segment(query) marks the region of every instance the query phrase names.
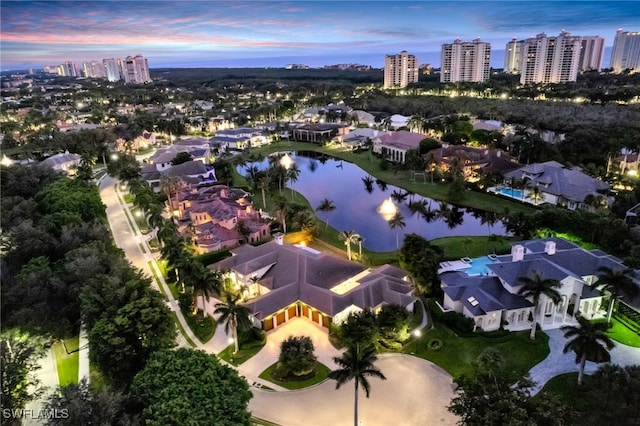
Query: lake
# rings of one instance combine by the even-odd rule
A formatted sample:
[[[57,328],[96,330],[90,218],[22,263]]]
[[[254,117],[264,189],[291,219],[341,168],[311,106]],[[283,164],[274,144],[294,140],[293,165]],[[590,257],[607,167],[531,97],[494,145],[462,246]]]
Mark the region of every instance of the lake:
[[[448,204],[410,193],[400,188],[378,181],[354,164],[313,152],[286,153],[297,165],[301,172],[297,181],[292,184],[293,189],[304,195],[314,209],[327,197],[337,208],[329,213],[315,212],[321,220],[329,219],[329,225],[340,231],[355,231],[364,238],[363,246],[372,251],[392,251],[402,244],[403,234],[416,233],[429,240],[449,236],[483,236],[493,234],[505,235],[506,231],[502,222],[483,222],[482,218],[486,213],[476,210]],[[404,228],[391,229],[388,220],[393,214],[394,208],[402,215],[406,224]],[[267,168],[268,160],[257,163],[251,163],[246,166],[238,167],[238,172],[243,176],[247,174],[245,168],[250,165],[255,165],[262,170]],[[412,214],[411,204],[424,202],[426,209],[426,215],[419,212]],[[385,214],[385,209],[392,209]],[[286,197],[290,196],[287,190]]]

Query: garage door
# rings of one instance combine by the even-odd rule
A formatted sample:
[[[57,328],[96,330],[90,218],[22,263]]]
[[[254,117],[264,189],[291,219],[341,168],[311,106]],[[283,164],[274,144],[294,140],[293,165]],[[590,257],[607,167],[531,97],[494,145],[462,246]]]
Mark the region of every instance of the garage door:
[[[302,305],[302,313],[304,317],[309,318],[309,310],[308,306],[304,305]]]
[[[271,317],[270,318],[263,320],[263,329],[266,331],[273,329],[273,321]]]
[[[277,314],[276,318],[277,324],[278,326],[284,323],[285,321],[285,312],[281,312]]]
[[[293,318],[297,316],[297,307],[295,306],[291,306],[288,310],[288,317],[289,319]]]
[[[317,323],[318,323],[319,317],[319,313],[316,311],[312,311],[312,320]]]
[[[323,315],[323,326],[329,328],[331,320],[330,321],[330,317]]]

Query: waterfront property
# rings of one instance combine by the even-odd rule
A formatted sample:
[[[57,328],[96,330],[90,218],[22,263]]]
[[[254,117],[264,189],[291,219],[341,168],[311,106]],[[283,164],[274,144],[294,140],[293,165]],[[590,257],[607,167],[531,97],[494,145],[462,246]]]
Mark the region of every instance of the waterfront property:
[[[509,330],[519,330],[530,327],[534,314],[540,318],[538,322],[543,329],[559,328],[563,325],[574,323],[577,312],[589,319],[603,316],[603,295],[598,286],[599,267],[607,267],[614,271],[626,269],[620,259],[598,250],[586,250],[573,243],[561,238],[538,239],[513,243],[511,254],[477,259],[471,259],[470,263],[459,261],[442,263],[439,272],[444,294],[443,310],[458,312],[474,320],[476,328],[488,331],[497,330],[501,326]],[[538,313],[534,312],[532,301],[517,294],[523,288],[522,277],[531,278],[537,274],[544,279],[557,280],[560,284],[558,290],[561,296],[561,302],[556,304],[544,294],[540,297]]]
[[[183,235],[188,235],[193,242],[199,254],[236,246],[240,244],[257,242],[270,237],[269,224],[262,220],[260,212],[255,210],[249,199],[249,194],[242,190],[224,185],[195,186],[187,186],[177,191],[175,198],[171,200],[174,216],[178,226],[178,231]]]
[[[411,295],[412,289],[408,281],[408,272],[394,266],[384,265],[374,269],[329,253],[321,252],[305,247],[283,243],[284,234],[274,234],[276,240],[259,246],[246,245],[231,251],[233,256],[210,266],[214,270],[229,271],[225,274],[238,289],[244,288],[245,305],[252,310],[254,324],[267,331],[278,327],[293,317],[304,317],[327,328],[332,323],[341,324],[350,313],[368,309],[378,310],[382,305],[390,303],[401,305],[412,311],[415,298]]]

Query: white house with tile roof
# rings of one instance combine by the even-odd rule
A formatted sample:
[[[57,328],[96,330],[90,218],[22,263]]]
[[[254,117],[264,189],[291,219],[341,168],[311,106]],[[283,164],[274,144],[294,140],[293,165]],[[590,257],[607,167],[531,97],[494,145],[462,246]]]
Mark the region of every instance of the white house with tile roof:
[[[538,322],[543,329],[558,328],[566,324],[574,324],[577,312],[588,318],[594,318],[603,315],[603,294],[598,288],[599,267],[607,267],[615,271],[626,268],[620,259],[598,250],[587,250],[559,237],[513,243],[511,255],[494,256],[490,259],[475,259],[485,267],[473,268],[472,263],[441,263],[441,286],[444,292],[443,310],[458,312],[473,319],[477,328],[487,331],[498,330],[502,324],[507,330],[520,330],[531,326],[530,315],[534,315],[533,302],[517,294],[524,287],[519,278],[540,274],[543,279],[555,279],[561,284],[558,290],[561,296],[561,302],[557,304],[542,294],[539,303]]]

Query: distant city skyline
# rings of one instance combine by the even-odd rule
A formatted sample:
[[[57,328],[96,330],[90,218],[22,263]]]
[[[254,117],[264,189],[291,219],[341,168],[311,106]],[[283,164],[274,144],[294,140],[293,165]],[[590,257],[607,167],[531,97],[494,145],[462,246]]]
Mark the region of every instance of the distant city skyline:
[[[505,44],[514,37],[524,39],[543,32],[552,37],[564,29],[574,35],[585,36],[599,35],[604,38],[606,47],[603,66],[609,67],[611,47],[617,30],[640,31],[640,1],[547,1],[535,2],[513,1],[474,2],[462,1],[437,2],[433,1],[267,1],[257,0],[245,2],[217,1],[158,2],[154,1],[42,2],[3,0],[0,4],[0,65],[3,70],[37,68],[69,61],[80,63],[112,57],[124,57],[140,53],[148,59],[150,68],[179,67],[283,67],[289,63],[300,63],[315,67],[340,63],[360,63],[382,69],[386,54],[397,54],[404,50],[418,57],[419,63],[440,67],[440,45],[453,42],[457,37],[466,42],[478,38],[491,44],[491,67],[503,68]]]

